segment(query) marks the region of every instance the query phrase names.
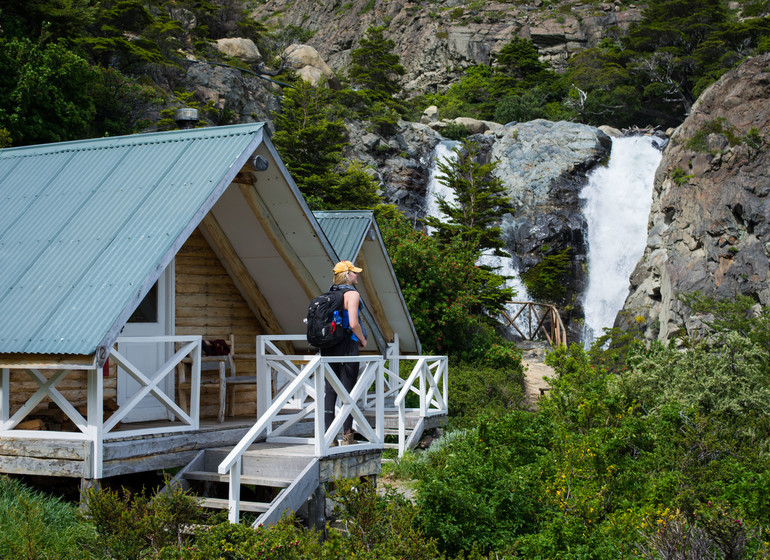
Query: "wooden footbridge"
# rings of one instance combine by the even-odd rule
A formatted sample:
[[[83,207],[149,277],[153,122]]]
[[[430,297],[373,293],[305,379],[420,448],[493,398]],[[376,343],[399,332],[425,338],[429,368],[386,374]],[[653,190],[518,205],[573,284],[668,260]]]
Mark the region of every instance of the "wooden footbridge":
[[[504,328],[512,328],[523,340],[535,340],[539,337],[545,338],[551,346],[567,345],[566,330],[556,306],[528,301],[510,301],[505,304],[510,308],[501,314]]]

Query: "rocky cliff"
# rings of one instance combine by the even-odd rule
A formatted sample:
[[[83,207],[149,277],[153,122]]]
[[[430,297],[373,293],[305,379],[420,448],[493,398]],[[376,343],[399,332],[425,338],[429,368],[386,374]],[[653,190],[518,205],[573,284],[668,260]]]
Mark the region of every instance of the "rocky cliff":
[[[627,29],[630,24],[641,19],[641,7],[618,0],[603,3],[545,2],[538,0],[526,4],[494,1],[476,2],[457,0],[413,1],[401,0],[265,0],[253,11],[253,17],[270,28],[278,29],[293,25],[314,34],[307,42],[315,48],[336,72],[343,72],[349,64],[351,51],[358,47],[358,40],[370,25],[386,26],[385,38],[395,40],[398,55],[407,72],[402,82],[407,96],[444,91],[469,66],[490,63],[491,57],[515,36],[531,39],[541,53],[541,58],[550,62],[556,70],[563,69],[569,56],[587,47],[596,46],[612,26]]]
[[[594,127],[574,123],[537,120],[532,122],[492,126],[489,130],[468,137],[481,147],[481,156],[487,161],[497,161],[495,174],[502,182],[512,203],[511,211],[502,217],[502,226],[507,250],[512,255],[515,268],[522,272],[528,271],[549,257],[568,250],[568,264],[557,281],[565,290],[557,303],[566,310],[563,319],[568,323],[583,316],[580,298],[586,283],[586,245],[584,237],[586,226],[578,196],[590,171],[607,160],[611,149],[611,140],[605,133]],[[401,121],[396,134],[390,137],[380,136],[354,123],[348,123],[351,145],[347,156],[367,163],[380,184],[385,201],[397,205],[418,227],[428,207],[426,196],[437,145],[444,138],[428,124]]]
[[[625,329],[640,329],[648,339],[667,340],[682,330],[690,334],[700,326],[700,320],[678,299],[681,295],[698,291],[707,296],[729,298],[739,294],[748,295],[764,306],[770,304],[768,273],[770,249],[770,206],[767,201],[770,190],[770,53],[749,60],[708,88],[693,107],[690,115],[672,136],[656,175],[646,251],[630,278],[630,293],[615,325]]]

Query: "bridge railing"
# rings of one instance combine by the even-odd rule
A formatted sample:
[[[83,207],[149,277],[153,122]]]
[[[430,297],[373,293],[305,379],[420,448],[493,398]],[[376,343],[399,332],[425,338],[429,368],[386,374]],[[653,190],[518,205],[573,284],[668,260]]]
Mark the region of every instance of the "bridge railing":
[[[566,330],[556,307],[552,305],[526,301],[511,301],[506,304],[509,308],[509,312],[505,310],[501,313],[505,328],[513,328],[524,340],[536,340],[538,336],[544,337],[551,346],[567,345]]]

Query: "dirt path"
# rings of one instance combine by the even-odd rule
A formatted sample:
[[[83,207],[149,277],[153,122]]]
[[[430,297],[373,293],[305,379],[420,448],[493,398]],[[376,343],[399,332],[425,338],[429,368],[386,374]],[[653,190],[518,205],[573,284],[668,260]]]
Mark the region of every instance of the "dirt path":
[[[525,374],[525,389],[527,402],[530,408],[534,409],[538,400],[541,396],[541,389],[546,390],[549,386],[543,377],[553,377],[554,373],[554,369],[541,362],[537,362],[523,361],[526,367]]]
[[[548,389],[549,385],[544,378],[554,376],[554,369],[544,363],[544,358],[546,349],[543,347],[534,346],[531,348],[523,349],[522,360],[525,367],[525,377],[524,384],[527,403],[530,409],[534,409],[538,400],[544,391]]]

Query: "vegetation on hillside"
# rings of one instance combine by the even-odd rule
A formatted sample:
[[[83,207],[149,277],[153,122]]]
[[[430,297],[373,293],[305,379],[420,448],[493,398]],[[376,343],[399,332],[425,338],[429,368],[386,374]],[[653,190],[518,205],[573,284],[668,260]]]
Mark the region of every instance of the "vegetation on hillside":
[[[471,67],[445,94],[429,98],[440,107],[444,116],[471,116],[503,123],[538,118],[573,120],[595,125],[607,124],[618,127],[655,125],[676,126],[681,122],[700,93],[723,74],[749,56],[770,50],[770,17],[755,4],[747,5],[740,20],[728,11],[726,2],[707,0],[649,0],[642,14],[644,18],[626,33],[610,29],[600,46],[581,51],[568,60],[568,70],[560,76],[539,60],[537,50],[531,42],[516,37],[498,53],[490,64]]]

